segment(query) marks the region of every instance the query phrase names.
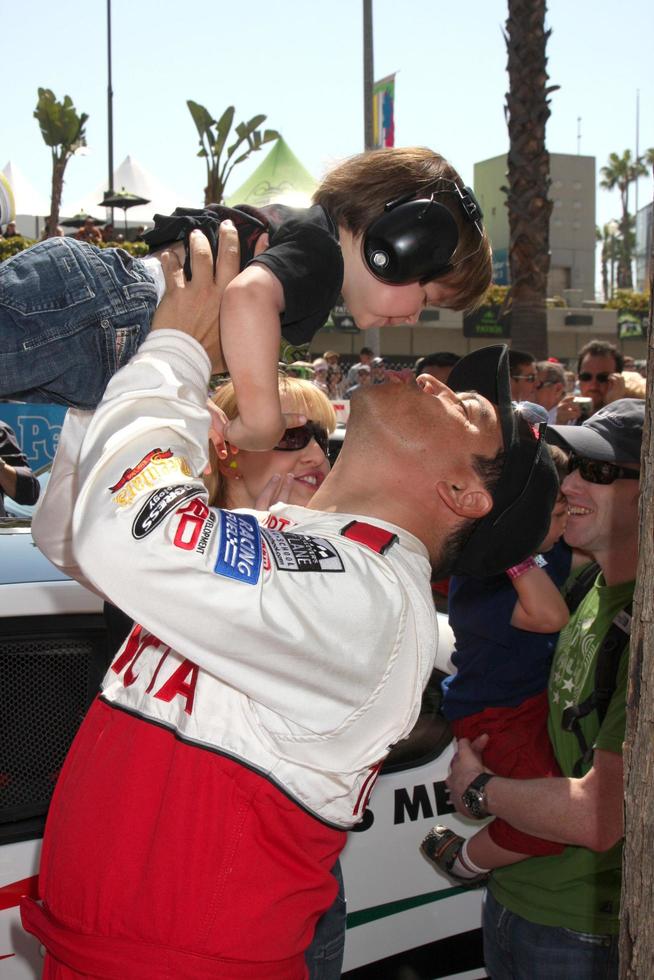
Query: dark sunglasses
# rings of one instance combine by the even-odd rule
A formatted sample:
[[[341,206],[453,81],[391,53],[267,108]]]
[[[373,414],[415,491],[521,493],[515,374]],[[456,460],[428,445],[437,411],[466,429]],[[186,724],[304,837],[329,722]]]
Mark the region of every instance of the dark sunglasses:
[[[537,382],[536,387],[537,390],[558,384],[559,382],[555,380],[546,380],[544,381]]]
[[[511,375],[512,380],[522,380],[530,382],[536,381],[537,375],[532,373],[527,375]]]
[[[600,461],[578,456],[573,453],[569,456],[568,469],[569,474],[578,469],[582,479],[590,483],[602,485],[608,485],[619,479],[639,479],[641,471],[628,469],[609,462]]]
[[[587,371],[583,371],[578,374],[579,381],[588,382],[594,379],[600,383],[604,383],[608,382],[610,376],[610,372],[599,372],[595,374]]]
[[[318,423],[310,420],[301,426],[286,429],[281,439],[274,449],[281,451],[296,451],[304,449],[313,438],[326,456],[329,446],[329,436],[327,430]]]

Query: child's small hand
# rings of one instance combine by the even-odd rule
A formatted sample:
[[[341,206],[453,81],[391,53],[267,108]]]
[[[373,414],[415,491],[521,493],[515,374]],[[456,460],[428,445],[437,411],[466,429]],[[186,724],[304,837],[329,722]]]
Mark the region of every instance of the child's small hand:
[[[215,404],[211,399],[207,399],[207,407],[210,413],[211,419],[209,433],[209,440],[213,445],[219,460],[223,460],[228,457],[230,449],[233,454],[238,452],[237,448],[227,446],[224,435],[225,428],[229,420],[224,411]],[[208,463],[204,471],[204,475],[209,475],[211,472],[211,464]]]

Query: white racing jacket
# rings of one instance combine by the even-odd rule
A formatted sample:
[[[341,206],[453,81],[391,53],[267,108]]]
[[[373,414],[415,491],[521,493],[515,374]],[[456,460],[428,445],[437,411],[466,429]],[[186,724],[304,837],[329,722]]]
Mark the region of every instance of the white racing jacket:
[[[200,473],[205,465],[209,418],[205,402],[210,363],[200,345],[182,333],[168,330],[151,333],[134,359],[113,378],[93,418],[71,411],[65,424],[49,488],[34,523],[35,539],[51,560],[98,591],[140,624],[123,646],[103,681],[102,697],[111,704],[175,732],[186,743],[221,753],[265,776],[310,813],[333,826],[346,829],[360,819],[380,765],[392,744],[408,735],[418,716],[422,691],[433,667],[438,632],[429,584],[430,567],[426,549],[414,536],[389,523],[279,504],[266,513],[209,509]],[[74,503],[72,546],[68,528]]]

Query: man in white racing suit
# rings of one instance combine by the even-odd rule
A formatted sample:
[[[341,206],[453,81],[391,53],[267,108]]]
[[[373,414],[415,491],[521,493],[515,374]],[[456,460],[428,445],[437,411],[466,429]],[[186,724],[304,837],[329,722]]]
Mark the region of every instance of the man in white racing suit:
[[[205,404],[219,299],[230,269],[228,254],[220,258],[216,282],[208,243],[192,235],[193,280],[186,282],[172,259],[164,259],[168,288],[148,338],[132,361],[114,377],[86,432],[80,453],[67,447],[76,467],[71,549],[67,557],[36,535],[55,562],[79,566],[79,574],[138,623],[118,653],[66,759],[50,808],[40,868],[41,903],[23,900],[23,923],[46,946],[45,980],[91,977],[118,979],[304,980],[304,956],[317,920],[333,900],[336,884],[330,873],[350,827],[360,819],[389,746],[409,734],[418,715],[421,693],[432,669],[437,639],[430,587],[431,568],[496,572],[531,553],[548,523],[557,483],[541,433],[520,427],[510,405],[506,348],[489,348],[463,360],[456,376],[462,396],[427,375],[415,386],[392,384],[368,387],[353,399],[351,421],[339,461],[307,508],[278,504],[269,514],[208,508],[201,474],[206,462],[209,419]],[[57,466],[38,526],[65,524],[66,492],[58,487]],[[233,248],[232,229],[221,227],[221,249]],[[66,459],[67,429],[62,435],[61,458]],[[81,422],[71,414],[69,433]]]

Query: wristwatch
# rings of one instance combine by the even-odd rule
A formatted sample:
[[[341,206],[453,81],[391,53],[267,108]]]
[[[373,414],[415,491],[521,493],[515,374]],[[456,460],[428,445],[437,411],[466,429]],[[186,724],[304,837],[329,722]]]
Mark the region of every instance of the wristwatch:
[[[493,778],[493,774],[484,772],[479,775],[471,782],[463,793],[461,797],[463,803],[470,816],[480,820],[490,815],[488,808],[486,794],[486,785],[491,778]]]

